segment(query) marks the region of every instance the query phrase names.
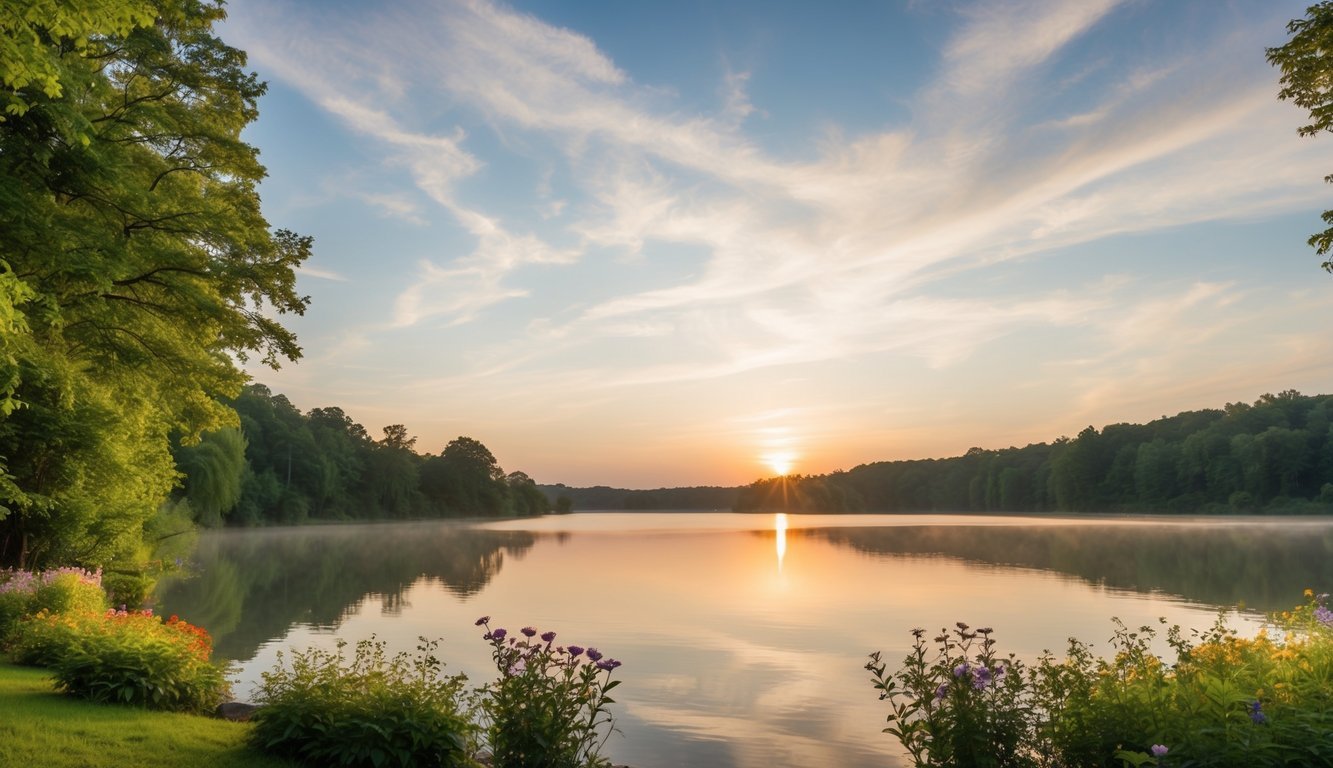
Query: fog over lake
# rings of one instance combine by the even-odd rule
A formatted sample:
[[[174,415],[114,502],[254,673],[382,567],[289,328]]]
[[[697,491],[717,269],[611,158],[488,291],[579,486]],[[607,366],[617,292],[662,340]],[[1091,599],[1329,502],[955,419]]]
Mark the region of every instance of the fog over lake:
[[[198,575],[162,584],[157,607],[211,629],[219,657],[235,660],[235,695],[244,699],[281,650],[379,636],[397,650],[415,648],[418,636],[442,638],[441,653],[450,670],[466,672],[477,684],[495,676],[476,618],[489,614],[493,627],[554,629],[560,642],[594,646],[622,661],[613,709],[621,732],[612,735],[604,754],[639,768],[686,766],[892,766],[901,754],[893,738],[881,733],[888,705],[878,701],[863,667],[868,652],[881,649],[892,667],[907,654],[914,626],[935,630],[961,621],[993,627],[1001,650],[1030,659],[1076,635],[1105,653],[1114,615],[1132,627],[1159,621],[1205,629],[1224,608],[1242,634],[1257,631],[1264,613],[1300,603],[1302,589],[1333,584],[1333,521],[1309,518],[1093,518],[872,515],[837,516],[674,513],[597,513],[517,520],[356,525],[205,532],[192,559]]]

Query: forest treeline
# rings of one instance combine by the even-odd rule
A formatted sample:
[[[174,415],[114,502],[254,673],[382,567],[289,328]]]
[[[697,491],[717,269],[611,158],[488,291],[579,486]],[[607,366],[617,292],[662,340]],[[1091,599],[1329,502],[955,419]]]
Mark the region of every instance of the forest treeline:
[[[1326,512],[1333,503],[1333,395],[1305,396],[1291,390],[1260,397],[1254,404],[1228,403],[1224,408],[1185,412],[1143,424],[1112,424],[1098,430],[1090,426],[1073,438],[998,450],[974,449],[954,458],[872,463],[825,475],[762,479],[740,490],[736,510],[784,509],[814,512],[1122,512],[1183,513]]]
[[[437,454],[419,454],[404,424],[385,426],[381,437],[375,438],[337,407],[314,408],[302,414],[283,394],[275,394],[262,384],[250,384],[228,405],[236,411],[241,426],[206,433],[198,444],[175,448],[176,463],[184,478],[174,503],[188,507],[189,514],[201,525],[212,527],[223,525],[297,524],[308,520],[415,519],[455,516],[533,515],[551,511],[551,503],[524,472],[505,473],[491,452],[480,441],[464,436],[451,441]]]
[[[662,488],[649,490],[615,488],[606,486],[580,487],[570,487],[563,484],[547,485],[536,486],[552,500],[563,498],[568,499],[573,509],[582,510],[633,510],[637,511],[658,510],[731,510],[734,506],[741,489],[737,487],[704,486],[692,487]]]

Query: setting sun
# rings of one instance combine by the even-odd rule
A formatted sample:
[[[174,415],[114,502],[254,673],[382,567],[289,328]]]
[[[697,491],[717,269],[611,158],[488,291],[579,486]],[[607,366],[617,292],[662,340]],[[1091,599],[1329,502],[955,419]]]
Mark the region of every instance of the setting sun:
[[[790,474],[794,465],[795,457],[792,453],[772,453],[764,456],[763,461],[777,476],[784,476]]]

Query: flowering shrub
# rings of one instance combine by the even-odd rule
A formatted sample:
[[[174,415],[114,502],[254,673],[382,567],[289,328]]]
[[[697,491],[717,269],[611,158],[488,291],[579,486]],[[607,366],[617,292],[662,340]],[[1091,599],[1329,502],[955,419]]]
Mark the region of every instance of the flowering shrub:
[[[52,612],[102,611],[105,607],[105,595],[102,591],[101,570],[89,571],[77,568],[61,568],[40,572],[6,569],[0,569],[0,643],[11,636],[21,618],[45,610]]]
[[[349,664],[344,655],[345,642],[340,642],[333,654],[316,649],[292,653],[290,671],[281,665],[274,671],[265,673],[257,700],[265,705],[254,714],[253,740],[258,747],[314,765],[367,766],[471,766],[477,728],[469,718],[464,675],[444,676],[435,652],[437,642],[422,639],[416,655],[402,654],[387,659],[382,640],[360,641]]]
[[[599,753],[615,724],[606,706],[615,702],[607,694],[620,683],[609,678],[621,662],[606,657],[595,648],[553,645],[557,634],[526,627],[513,636],[502,628],[491,629],[488,616],[475,623],[486,628],[484,637],[492,646],[492,656],[501,677],[483,690],[482,709],[494,768],[575,768],[610,765]]]
[[[879,653],[872,654],[867,669],[871,672],[881,699],[890,701],[892,709],[885,731],[896,736],[920,766],[1026,766],[1035,764],[1026,752],[1030,739],[1029,706],[1024,691],[1024,668],[1014,657],[998,658],[990,627],[973,631],[961,621],[953,631],[943,630],[934,639],[934,651],[927,646],[924,629],[913,630],[914,646],[900,673],[889,675]]]
[[[150,610],[54,613],[44,610],[20,622],[13,654],[17,662],[50,667],[57,689],[97,702],[118,703],[176,711],[207,712],[221,702],[228,689],[222,669],[210,662],[211,641],[206,631],[172,616],[165,622]]]
[[[1307,604],[1274,618],[1271,626],[1253,638],[1241,638],[1220,619],[1211,629],[1186,638],[1178,627],[1168,628],[1165,639],[1178,658],[1169,666],[1151,651],[1158,630],[1149,626],[1131,629],[1116,621],[1111,658],[1098,658],[1085,643],[1072,639],[1062,660],[1047,653],[1028,671],[1011,658],[997,664],[988,632],[969,633],[965,626],[936,638],[938,649],[930,653],[917,629],[917,643],[899,671],[888,673],[877,652],[867,666],[882,697],[891,701],[888,731],[899,739],[917,766],[972,765],[1048,766],[1058,768],[1162,765],[1217,766],[1333,765],[1333,659],[1333,613],[1326,608],[1327,597],[1307,592]]]

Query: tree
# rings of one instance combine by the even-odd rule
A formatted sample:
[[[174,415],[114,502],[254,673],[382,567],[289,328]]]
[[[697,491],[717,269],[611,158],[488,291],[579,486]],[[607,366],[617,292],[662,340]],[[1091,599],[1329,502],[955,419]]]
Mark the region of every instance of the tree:
[[[1290,21],[1287,27],[1291,39],[1283,46],[1267,49],[1267,60],[1281,70],[1279,98],[1290,101],[1309,112],[1310,122],[1297,130],[1300,136],[1313,136],[1321,132],[1333,132],[1333,0],[1324,0],[1309,7],[1305,18]],[[1322,218],[1328,228],[1310,237],[1309,242],[1318,255],[1327,257],[1333,245],[1333,210],[1323,212]],[[1333,273],[1333,259],[1326,258],[1321,266]],[[1333,184],[1333,174],[1324,179]]]
[[[0,4],[0,48],[5,114],[0,126],[0,476],[0,565],[42,566],[66,561],[98,566],[137,553],[145,526],[177,480],[168,447],[173,433],[192,444],[206,431],[237,424],[223,400],[236,396],[246,378],[234,362],[253,356],[272,367],[301,356],[295,338],[273,315],[303,312],[309,300],[296,293],[294,269],[309,255],[311,239],[281,230],[271,231],[261,212],[256,187],[265,171],[239,133],[257,117],[257,102],[266,87],[245,69],[245,55],[214,37],[212,27],[226,16],[219,3],[202,0],[42,0]]]

